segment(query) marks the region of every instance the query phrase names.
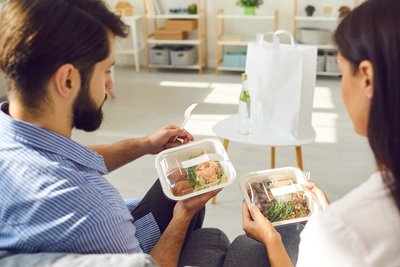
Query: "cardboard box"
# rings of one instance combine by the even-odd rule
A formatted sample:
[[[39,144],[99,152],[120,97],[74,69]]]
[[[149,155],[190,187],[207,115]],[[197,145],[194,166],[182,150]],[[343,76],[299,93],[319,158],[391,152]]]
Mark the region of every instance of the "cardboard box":
[[[231,36],[224,35],[219,38],[219,41],[228,42],[241,42],[243,41],[242,37],[237,35]]]
[[[183,19],[170,19],[165,21],[165,29],[168,30],[175,31],[179,31],[190,32],[196,29],[197,29],[197,20]]]
[[[183,40],[187,39],[188,35],[187,32],[179,31],[174,31],[162,29],[159,29],[154,32],[154,38],[158,40]]]

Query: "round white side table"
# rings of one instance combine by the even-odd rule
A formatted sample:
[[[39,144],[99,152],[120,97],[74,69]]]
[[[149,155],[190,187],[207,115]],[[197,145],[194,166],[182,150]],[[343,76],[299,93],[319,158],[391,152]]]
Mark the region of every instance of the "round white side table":
[[[217,136],[223,139],[223,144],[226,150],[228,149],[229,143],[231,141],[244,144],[268,146],[271,147],[271,168],[275,168],[276,163],[275,158],[276,146],[291,146],[295,147],[297,164],[300,169],[303,169],[302,150],[302,146],[313,143],[315,140],[316,135],[314,129],[312,129],[307,137],[303,138],[295,138],[288,134],[284,134],[272,128],[262,132],[250,133],[245,135],[239,134],[238,127],[238,115],[235,114],[217,123],[212,129]],[[213,197],[212,204],[216,204],[216,197]]]

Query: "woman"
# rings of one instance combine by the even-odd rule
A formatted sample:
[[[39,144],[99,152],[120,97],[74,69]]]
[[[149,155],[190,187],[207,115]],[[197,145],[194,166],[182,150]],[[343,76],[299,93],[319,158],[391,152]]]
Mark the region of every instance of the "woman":
[[[342,73],[342,94],[343,100],[356,132],[363,136],[367,136],[376,160],[377,172],[371,175],[367,181],[344,197],[310,219],[301,234],[297,266],[400,266],[400,141],[400,0],[368,0],[343,19],[333,37],[338,49],[338,63]],[[281,236],[255,206],[251,207],[254,217],[252,218],[245,204],[243,227],[247,235],[259,241],[265,245],[271,266],[292,266],[290,260],[281,240]],[[322,201],[328,201],[323,193],[312,183],[307,186],[316,193]]]

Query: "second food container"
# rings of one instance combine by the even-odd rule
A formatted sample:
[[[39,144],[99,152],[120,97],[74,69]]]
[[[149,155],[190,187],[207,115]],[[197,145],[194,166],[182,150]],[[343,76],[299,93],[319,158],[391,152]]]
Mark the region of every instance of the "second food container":
[[[303,184],[307,181],[303,173],[300,169],[291,167],[272,169],[248,173],[243,176],[240,181],[240,186],[248,207],[253,203],[259,207],[263,215],[270,220],[274,226],[306,221],[314,213],[321,209],[320,205],[314,194],[306,189]]]

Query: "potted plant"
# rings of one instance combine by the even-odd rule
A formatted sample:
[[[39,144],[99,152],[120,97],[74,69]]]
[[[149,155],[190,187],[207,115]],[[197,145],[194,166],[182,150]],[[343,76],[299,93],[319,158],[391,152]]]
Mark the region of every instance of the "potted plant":
[[[236,4],[239,6],[240,6],[244,7],[244,11],[246,15],[255,15],[255,8],[259,8],[259,6],[263,4],[263,0],[238,0]]]
[[[191,4],[188,8],[188,13],[191,14],[197,14],[197,5],[195,4]]]
[[[313,15],[315,11],[315,7],[311,5],[307,5],[309,6],[306,6],[305,11],[308,17],[309,16],[313,16]]]

